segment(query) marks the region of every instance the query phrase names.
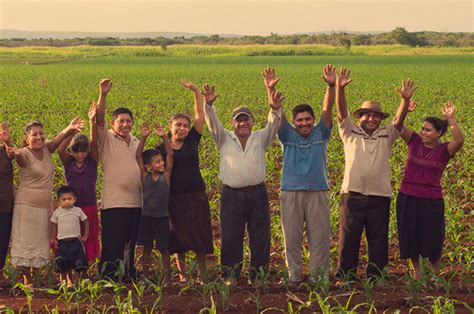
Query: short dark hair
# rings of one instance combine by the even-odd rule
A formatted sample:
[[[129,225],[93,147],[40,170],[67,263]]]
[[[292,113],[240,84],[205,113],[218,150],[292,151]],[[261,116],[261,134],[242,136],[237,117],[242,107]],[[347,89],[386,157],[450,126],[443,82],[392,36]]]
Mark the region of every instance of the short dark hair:
[[[70,151],[75,153],[80,152],[87,152],[89,149],[89,142],[88,138],[84,135],[80,133],[74,135],[71,141]]]
[[[428,123],[432,124],[435,129],[440,132],[440,137],[446,132],[448,125],[448,121],[437,117],[426,117],[424,120],[424,122],[428,122]]]
[[[315,117],[314,112],[311,106],[307,104],[299,104],[293,108],[292,113],[293,119],[295,119],[298,113],[307,112],[314,118]]]
[[[127,108],[121,107],[117,108],[112,112],[112,120],[114,120],[119,116],[117,115],[124,114],[129,114],[131,118],[132,121],[134,121],[133,115],[131,110]]]
[[[158,155],[162,155],[164,158],[162,151],[158,149],[149,149],[145,151],[144,151],[142,155],[144,165],[145,164],[150,164],[153,157]]]
[[[57,197],[59,198],[64,194],[71,194],[75,197],[76,196],[76,192],[75,189],[69,186],[62,186],[58,189],[57,193]]]
[[[44,128],[43,124],[41,122],[37,121],[33,121],[29,123],[28,123],[25,128],[24,131],[25,136],[30,130],[31,128],[35,127],[39,127]]]
[[[22,142],[22,146],[24,147],[28,146],[27,140],[28,132],[34,127],[39,127],[43,129],[44,129],[44,127],[42,123],[38,121],[32,121],[25,126],[24,131],[24,136]]]
[[[174,120],[182,118],[187,120],[190,125],[191,123],[190,117],[186,114],[180,113],[176,114],[175,114],[170,118],[169,123],[172,123]]]

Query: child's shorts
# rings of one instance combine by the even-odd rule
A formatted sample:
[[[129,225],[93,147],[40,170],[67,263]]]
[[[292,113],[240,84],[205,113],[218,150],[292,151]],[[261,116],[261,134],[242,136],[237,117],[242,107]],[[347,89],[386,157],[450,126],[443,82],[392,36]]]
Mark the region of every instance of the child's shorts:
[[[154,217],[142,215],[140,221],[137,243],[138,245],[142,245],[146,248],[150,249],[154,247],[159,250],[168,250],[169,236],[170,229],[169,224],[169,217]]]
[[[55,261],[56,271],[62,273],[66,272],[71,269],[78,271],[84,271],[88,269],[88,264],[83,244],[78,238],[73,240],[59,240],[58,244],[58,248],[55,254]]]

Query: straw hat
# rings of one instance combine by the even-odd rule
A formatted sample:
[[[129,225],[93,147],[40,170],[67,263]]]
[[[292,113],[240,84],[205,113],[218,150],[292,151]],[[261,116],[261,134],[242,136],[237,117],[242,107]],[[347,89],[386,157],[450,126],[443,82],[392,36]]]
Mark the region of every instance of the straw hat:
[[[387,113],[382,111],[381,105],[379,102],[371,101],[365,101],[361,106],[361,107],[353,112],[353,116],[354,118],[359,119],[362,113],[371,112],[379,113],[381,116],[382,120],[387,118],[390,115]]]

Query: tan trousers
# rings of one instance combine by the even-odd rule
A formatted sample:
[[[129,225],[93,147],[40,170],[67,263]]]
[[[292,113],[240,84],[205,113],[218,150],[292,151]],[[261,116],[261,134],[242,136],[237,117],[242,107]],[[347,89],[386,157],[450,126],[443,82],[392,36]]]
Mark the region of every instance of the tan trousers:
[[[310,273],[315,273],[320,268],[327,273],[329,269],[330,235],[331,237],[330,219],[329,200],[328,191],[282,191],[280,195],[281,201],[281,207],[282,225],[285,242],[285,248],[286,264],[289,270],[289,279],[293,282],[300,282],[302,278],[301,270],[302,266],[302,247],[303,235],[305,224],[308,238],[310,257],[310,263],[309,267]]]

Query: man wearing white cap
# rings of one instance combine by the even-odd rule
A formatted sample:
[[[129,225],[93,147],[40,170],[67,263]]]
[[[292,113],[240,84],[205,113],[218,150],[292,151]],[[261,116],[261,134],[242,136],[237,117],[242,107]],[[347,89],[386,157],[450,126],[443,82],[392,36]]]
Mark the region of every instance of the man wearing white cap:
[[[220,171],[219,176],[223,185],[221,199],[220,221],[221,225],[221,254],[222,274],[223,278],[235,279],[240,275],[243,259],[243,245],[244,235],[246,224],[249,238],[251,256],[250,267],[250,276],[253,280],[260,270],[266,271],[269,263],[270,249],[270,215],[267,192],[265,185],[266,168],[265,163],[265,153],[268,147],[272,142],[280,126],[282,96],[280,92],[273,93],[269,104],[271,108],[268,117],[268,122],[263,129],[253,132],[254,117],[249,109],[245,107],[238,107],[232,112],[231,121],[233,131],[225,130],[218,118],[215,109],[212,105],[217,96],[214,92],[214,87],[205,84],[203,94],[206,102],[205,109],[205,116],[208,127],[218,147],[220,158]]]
[[[402,81],[402,88],[397,90],[402,99],[394,120],[383,127],[380,122],[390,115],[382,111],[381,104],[375,101],[365,101],[360,108],[353,112],[353,117],[358,120],[359,125],[354,124],[349,116],[344,90],[347,85],[352,81],[349,77],[351,72],[342,67],[336,81],[336,104],[340,136],[343,142],[345,158],[345,170],[341,190],[342,195],[341,199],[339,229],[339,248],[338,275],[354,275],[357,269],[360,243],[362,233],[365,228],[368,247],[369,264],[366,271],[367,275],[378,275],[388,263],[388,232],[390,209],[390,199],[392,195],[390,182],[389,159],[393,144],[402,131],[403,123],[408,111],[409,103],[415,89],[412,80]]]

